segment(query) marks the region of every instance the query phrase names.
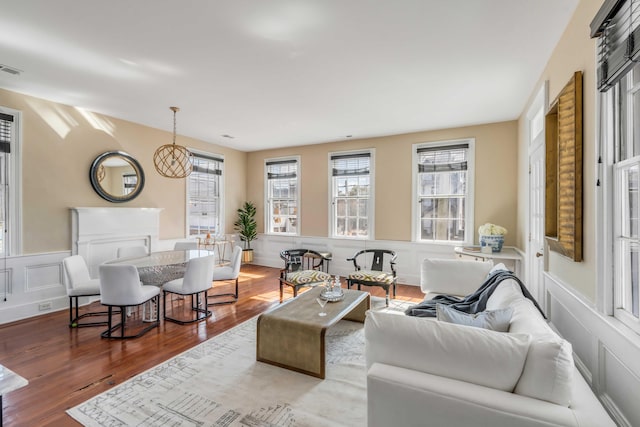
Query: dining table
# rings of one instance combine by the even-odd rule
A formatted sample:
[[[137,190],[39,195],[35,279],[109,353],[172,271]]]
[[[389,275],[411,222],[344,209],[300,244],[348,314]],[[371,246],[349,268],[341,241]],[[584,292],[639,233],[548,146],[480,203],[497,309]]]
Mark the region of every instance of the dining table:
[[[142,283],[146,285],[160,286],[169,281],[183,277],[188,263],[192,259],[207,256],[214,255],[214,251],[205,249],[194,249],[190,250],[174,250],[153,252],[145,256],[138,257],[120,258],[106,262],[105,264],[114,265],[134,265],[138,270]]]

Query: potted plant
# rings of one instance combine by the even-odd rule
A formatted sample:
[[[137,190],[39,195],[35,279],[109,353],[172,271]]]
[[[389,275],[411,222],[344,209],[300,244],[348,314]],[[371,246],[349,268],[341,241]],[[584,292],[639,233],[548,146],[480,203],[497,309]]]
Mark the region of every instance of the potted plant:
[[[238,218],[234,223],[234,228],[240,236],[240,240],[244,242],[243,254],[242,259],[244,263],[249,263],[253,261],[253,250],[251,247],[251,241],[257,239],[257,223],[255,219],[256,211],[256,207],[254,203],[247,200],[242,207],[237,209]]]

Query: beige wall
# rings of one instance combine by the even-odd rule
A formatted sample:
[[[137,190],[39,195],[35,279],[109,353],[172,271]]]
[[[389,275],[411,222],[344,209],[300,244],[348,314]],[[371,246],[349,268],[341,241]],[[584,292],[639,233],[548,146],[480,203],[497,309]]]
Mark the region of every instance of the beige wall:
[[[126,121],[91,113],[82,113],[76,108],[0,89],[0,106],[11,108],[22,112],[23,225],[23,253],[28,254],[71,249],[70,207],[95,207],[110,206],[163,208],[160,219],[160,239],[180,238],[185,236],[186,190],[185,179],[174,180],[162,177],[155,172],[152,157],[156,147],[172,141],[171,133]],[[140,196],[130,202],[113,204],[101,199],[91,186],[89,179],[89,167],[97,155],[110,150],[119,150],[127,152],[139,161],[145,173],[145,186]],[[225,219],[227,232],[232,232],[235,211],[245,199],[246,183],[246,153],[184,137],[178,136],[177,143],[196,149],[225,156]]]
[[[472,138],[476,139],[475,208],[476,227],[485,222],[497,223],[512,231],[506,238],[506,245],[515,244],[517,193],[517,121],[498,123],[435,131],[429,131],[383,137],[252,152],[248,154],[247,177],[247,197],[258,205],[259,232],[264,232],[264,159],[291,156],[301,156],[301,235],[325,237],[329,234],[328,215],[328,156],[329,152],[375,148],[375,238],[379,240],[411,241],[412,173],[412,144],[425,142]],[[476,242],[478,232],[474,232]]]
[[[581,0],[570,22],[542,74],[532,98],[545,80],[549,82],[549,101],[553,101],[575,71],[583,70],[583,253],[584,261],[576,263],[551,251],[548,256],[548,270],[566,283],[571,285],[590,300],[594,302],[596,281],[595,274],[595,169],[596,161],[595,136],[596,128],[595,51],[596,41],[590,38],[589,24],[603,3],[603,0]],[[527,181],[528,159],[526,129],[526,110],[518,120],[519,148],[519,156],[518,245],[524,248],[526,243],[526,225],[528,221],[528,194]]]

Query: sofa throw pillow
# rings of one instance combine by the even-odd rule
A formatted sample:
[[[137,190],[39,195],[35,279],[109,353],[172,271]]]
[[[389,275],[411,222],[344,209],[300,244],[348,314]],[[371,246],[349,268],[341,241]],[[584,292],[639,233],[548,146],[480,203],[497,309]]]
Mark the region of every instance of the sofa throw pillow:
[[[489,310],[473,314],[465,313],[448,306],[441,304],[437,304],[436,308],[437,316],[437,320],[446,322],[492,330],[499,332],[508,332],[510,321],[514,310],[510,307],[495,310]]]
[[[544,337],[533,339],[529,348],[522,375],[513,391],[517,394],[524,395],[567,407],[571,404],[574,363],[572,355],[572,345],[567,341],[560,338],[553,338]]]

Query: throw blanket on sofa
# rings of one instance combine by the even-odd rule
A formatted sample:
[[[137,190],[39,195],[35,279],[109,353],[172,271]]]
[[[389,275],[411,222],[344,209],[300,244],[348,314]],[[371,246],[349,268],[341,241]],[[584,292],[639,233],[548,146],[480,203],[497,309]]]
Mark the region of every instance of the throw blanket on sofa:
[[[405,312],[405,315],[421,317],[436,317],[436,304],[442,304],[447,305],[466,313],[473,314],[484,311],[489,298],[497,287],[503,280],[512,279],[518,283],[524,296],[533,302],[545,319],[546,317],[539,306],[537,302],[529,292],[519,278],[509,271],[503,270],[498,270],[487,277],[485,282],[473,293],[463,298],[459,298],[452,295],[438,295],[417,305],[408,308]]]

